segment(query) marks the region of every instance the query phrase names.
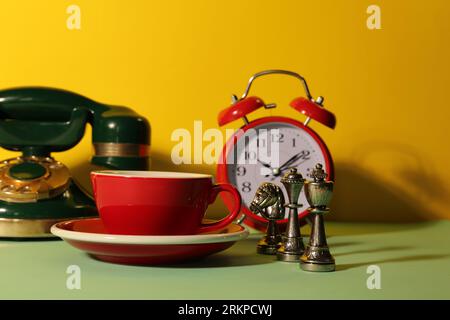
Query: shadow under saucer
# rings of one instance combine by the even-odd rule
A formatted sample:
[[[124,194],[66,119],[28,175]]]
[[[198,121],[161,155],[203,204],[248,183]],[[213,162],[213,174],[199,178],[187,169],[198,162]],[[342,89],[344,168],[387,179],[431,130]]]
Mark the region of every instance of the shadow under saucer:
[[[246,266],[266,264],[276,262],[276,256],[270,255],[261,255],[256,253],[256,245],[257,241],[254,234],[248,238],[240,241],[234,246],[237,252],[225,252],[204,257],[199,259],[187,261],[181,263],[169,265],[159,265],[155,267],[183,268],[210,268],[231,267]],[[255,235],[260,237],[262,235]]]

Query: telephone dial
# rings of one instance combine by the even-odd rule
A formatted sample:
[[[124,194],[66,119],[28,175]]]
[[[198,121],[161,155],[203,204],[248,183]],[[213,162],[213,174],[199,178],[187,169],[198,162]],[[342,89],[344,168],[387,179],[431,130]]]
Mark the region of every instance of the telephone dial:
[[[0,91],[0,146],[8,150],[21,152],[21,156],[0,161],[0,237],[10,237],[14,238],[51,236],[49,229],[56,222],[67,219],[96,216],[97,212],[93,198],[82,189],[71,176],[69,169],[64,164],[52,158],[52,153],[64,151],[74,147],[82,139],[88,122],[92,127],[92,140],[95,152],[90,163],[107,168],[129,170],[147,170],[149,166],[150,126],[147,120],[127,107],[106,105],[72,92],[58,89],[37,87],[25,87]]]

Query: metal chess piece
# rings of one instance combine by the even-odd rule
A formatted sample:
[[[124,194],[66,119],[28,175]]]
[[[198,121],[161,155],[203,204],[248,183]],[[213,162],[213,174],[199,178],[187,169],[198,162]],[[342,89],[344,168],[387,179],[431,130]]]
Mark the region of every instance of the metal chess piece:
[[[310,206],[309,210],[313,216],[313,221],[309,244],[300,260],[300,266],[304,271],[320,272],[335,271],[335,261],[329,250],[327,243],[325,231],[323,214],[328,213],[330,208],[326,208],[332,197],[333,187],[333,181],[324,181],[327,175],[323,169],[321,164],[317,164],[310,175],[314,179],[305,183],[305,195]]]
[[[304,183],[304,180],[301,174],[297,172],[297,168],[291,168],[290,171],[285,174],[281,180],[282,185],[283,184],[287,191],[289,202],[285,207],[289,208],[289,216],[285,236],[283,237],[282,244],[277,251],[277,256],[278,260],[289,262],[298,262],[304,251],[304,246],[300,231],[298,219],[298,208],[303,206],[297,202]]]
[[[269,221],[266,234],[258,243],[257,248],[257,253],[262,254],[275,255],[280,245],[281,238],[276,221],[284,217],[284,198],[282,190],[276,185],[269,183],[263,183],[257,190],[254,198],[250,206],[250,210],[262,216]]]

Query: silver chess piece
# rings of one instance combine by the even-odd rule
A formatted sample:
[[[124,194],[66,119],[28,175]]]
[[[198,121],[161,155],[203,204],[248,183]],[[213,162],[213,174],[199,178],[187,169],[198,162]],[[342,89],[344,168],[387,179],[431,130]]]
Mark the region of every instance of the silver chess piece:
[[[285,234],[282,238],[282,244],[277,251],[277,256],[278,260],[289,262],[298,262],[304,251],[304,246],[300,231],[298,216],[298,209],[303,206],[297,202],[301,191],[304,184],[304,180],[301,174],[297,172],[297,168],[292,168],[282,177],[281,182],[285,187],[290,202],[284,206],[289,208],[289,216]]]
[[[324,180],[328,176],[323,169],[321,164],[317,164],[310,175],[314,179],[311,181],[307,181],[305,185],[305,192],[306,198],[310,206],[309,211],[311,212],[313,223],[309,242],[303,255],[300,260],[300,266],[304,271],[320,272],[335,271],[335,261],[329,250],[327,243],[325,231],[323,214],[328,213],[329,209],[327,206],[332,198],[333,188],[333,182]]]
[[[280,245],[281,237],[276,220],[282,219],[285,213],[284,204],[284,198],[282,190],[274,184],[270,183],[263,183],[258,188],[252,202],[251,203],[250,208],[255,214],[259,214],[269,221],[268,223],[266,235],[261,239],[259,241],[257,245],[257,253],[271,255],[275,255]]]

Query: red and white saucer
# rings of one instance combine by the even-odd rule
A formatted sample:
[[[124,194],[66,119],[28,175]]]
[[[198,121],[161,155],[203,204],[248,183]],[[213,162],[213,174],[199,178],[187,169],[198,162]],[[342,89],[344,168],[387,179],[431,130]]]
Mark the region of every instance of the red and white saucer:
[[[141,265],[171,264],[203,257],[222,251],[230,247],[237,241],[247,238],[249,232],[242,226],[235,224],[231,224],[222,230],[203,234],[166,236],[117,235],[106,233],[100,218],[91,218],[60,222],[52,226],[51,232],[64,240],[74,247],[86,252],[95,258],[103,261],[122,264]]]

